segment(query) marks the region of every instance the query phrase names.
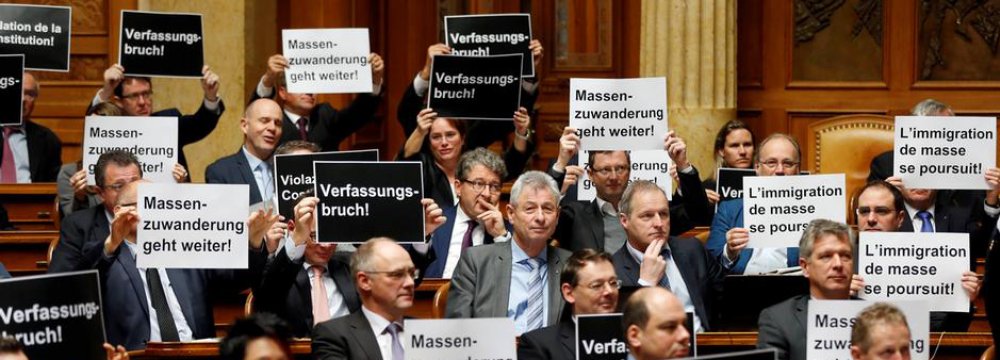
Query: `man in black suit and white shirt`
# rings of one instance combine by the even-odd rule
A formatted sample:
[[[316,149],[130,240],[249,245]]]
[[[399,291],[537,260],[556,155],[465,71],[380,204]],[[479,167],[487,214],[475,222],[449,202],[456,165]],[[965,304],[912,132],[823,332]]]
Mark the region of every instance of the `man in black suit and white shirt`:
[[[0,160],[0,183],[14,183],[55,182],[61,163],[61,140],[49,129],[31,120],[35,102],[39,95],[39,85],[32,73],[24,72],[22,83],[23,90],[22,109],[22,125],[0,127]]]
[[[277,146],[282,134],[282,116],[280,106],[271,99],[258,99],[248,106],[240,122],[241,128],[245,136],[243,146],[234,154],[220,159],[211,164],[205,169],[206,183],[238,184],[251,184],[249,201],[251,205],[264,201],[273,201],[275,189],[273,170],[271,158]]]

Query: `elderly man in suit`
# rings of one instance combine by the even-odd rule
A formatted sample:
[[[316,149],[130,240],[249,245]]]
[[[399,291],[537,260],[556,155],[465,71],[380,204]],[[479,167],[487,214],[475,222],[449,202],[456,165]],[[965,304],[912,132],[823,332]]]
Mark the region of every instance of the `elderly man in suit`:
[[[462,256],[452,277],[446,310],[446,318],[506,317],[513,319],[518,334],[556,323],[563,308],[562,298],[558,295],[560,290],[559,275],[569,252],[549,245],[559,214],[559,190],[554,180],[543,172],[527,171],[516,180],[511,192],[511,202],[507,205],[508,216],[513,226],[513,241],[492,244],[468,248]]]
[[[693,238],[669,237],[670,219],[669,204],[663,189],[651,181],[640,180],[630,183],[623,194],[620,204],[620,221],[626,232],[628,240],[624,246],[613,255],[616,272],[625,286],[659,286],[671,290],[684,306],[684,310],[695,314],[693,331],[708,330],[712,302],[722,292],[723,269],[707,252],[699,240]]]
[[[39,95],[40,87],[33,74],[24,71],[22,82],[23,93],[22,104],[22,126],[10,126],[0,127],[2,138],[0,138],[0,170],[0,183],[14,183],[55,182],[61,163],[61,141],[50,129],[33,121],[31,118],[36,100]]]
[[[239,184],[250,184],[250,189],[249,203],[254,204],[263,201],[273,201],[275,189],[274,178],[271,158],[277,146],[282,134],[283,117],[280,106],[271,99],[258,99],[248,106],[240,122],[241,129],[244,134],[244,144],[235,154],[221,158],[208,166],[205,173],[207,183]]]

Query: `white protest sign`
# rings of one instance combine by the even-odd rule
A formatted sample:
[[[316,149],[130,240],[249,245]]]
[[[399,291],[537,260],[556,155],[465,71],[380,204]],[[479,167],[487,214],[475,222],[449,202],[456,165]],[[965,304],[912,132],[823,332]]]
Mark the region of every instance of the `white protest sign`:
[[[407,360],[455,360],[478,359],[516,359],[516,338],[513,321],[509,318],[472,318],[468,319],[438,319],[422,320],[406,319],[404,325],[404,337],[402,341]]]
[[[285,78],[288,91],[294,93],[369,93],[373,90],[371,65],[369,63],[369,32],[367,28],[347,28],[343,29],[282,29],[282,41],[283,55],[287,59],[289,67],[285,71]]]
[[[653,78],[609,79],[586,79],[574,78],[570,80],[570,126],[576,128],[581,150],[663,150],[663,138],[667,132],[666,78]]]
[[[970,301],[961,284],[962,273],[969,270],[970,263],[969,252],[969,234],[963,233],[860,232],[859,245],[859,273],[865,280],[865,288],[858,296],[868,300],[920,300],[927,301],[932,311],[968,312]]]
[[[851,331],[857,315],[863,310],[876,302],[853,300],[810,300],[808,304],[807,327],[806,332],[807,338],[806,347],[807,359],[850,359]],[[910,352],[912,360],[926,360],[929,356],[929,338],[930,318],[927,304],[919,301],[892,302],[905,316],[909,326],[911,342]]]
[[[176,117],[136,117],[88,116],[85,120],[83,147],[83,166],[88,172],[87,179],[88,185],[95,185],[94,168],[99,158],[103,153],[114,150],[125,150],[136,156],[140,162],[143,178],[155,182],[175,182],[172,173],[178,157],[178,121]]]
[[[244,184],[171,184],[143,183],[138,186],[137,208],[140,218],[137,233],[138,252],[136,261],[138,267],[187,268],[224,268],[244,269],[248,268],[248,238],[247,215],[249,211],[249,186]]]
[[[894,159],[893,175],[900,177],[907,188],[937,189],[990,189],[984,178],[985,171],[996,166],[996,117],[931,117],[897,116],[895,120]]]
[[[744,223],[749,232],[750,240],[748,246],[752,248],[797,247],[803,231],[813,219],[822,218],[845,223],[846,212],[845,179],[843,174],[824,175],[747,177],[743,179]]]
[[[620,185],[624,188],[628,182],[636,180],[649,180],[657,184],[666,192],[668,199],[672,199],[672,193],[673,181],[669,174],[669,168],[672,163],[668,153],[663,150],[636,150],[629,152],[631,164],[628,179]],[[577,201],[590,201],[596,198],[596,187],[586,170],[577,184]],[[589,165],[589,151],[581,151],[579,157],[582,166],[586,169]],[[605,177],[602,181],[613,176],[619,176],[609,172],[606,176],[598,174],[596,175]]]

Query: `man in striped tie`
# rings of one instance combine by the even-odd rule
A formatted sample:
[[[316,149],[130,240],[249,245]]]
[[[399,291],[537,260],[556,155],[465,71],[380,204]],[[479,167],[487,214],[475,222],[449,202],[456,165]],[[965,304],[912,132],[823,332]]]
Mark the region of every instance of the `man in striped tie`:
[[[560,272],[570,252],[549,245],[559,214],[559,190],[554,180],[546,174],[538,171],[530,171],[521,175],[516,181],[511,192],[511,201],[507,208],[508,216],[513,226],[513,241],[470,247],[463,253],[453,274],[447,303],[446,318],[508,317],[513,320],[518,334],[557,323],[564,303],[560,295]]]

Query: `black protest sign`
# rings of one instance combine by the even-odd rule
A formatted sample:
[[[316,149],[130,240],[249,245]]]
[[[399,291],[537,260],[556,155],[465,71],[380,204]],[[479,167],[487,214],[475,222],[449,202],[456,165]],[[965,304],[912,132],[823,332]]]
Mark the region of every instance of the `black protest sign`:
[[[695,359],[707,359],[730,360],[777,360],[777,349],[771,348],[766,349],[761,349],[744,351],[718,354],[700,357],[695,357]]]
[[[99,279],[97,270],[24,277],[0,281],[0,336],[15,338],[25,345],[25,352],[31,359],[58,359],[71,357],[75,359],[105,359],[106,355],[102,347],[105,340]]]
[[[119,63],[124,67],[126,75],[141,76],[186,77],[201,77],[204,61],[202,16],[198,14],[162,13],[131,11],[121,11],[121,31],[119,35]]]
[[[743,181],[744,177],[757,175],[753,169],[725,168],[718,168],[716,178],[716,191],[720,197],[720,201],[735,199],[742,199]]]
[[[534,77],[534,64],[532,54],[529,48],[531,39],[531,21],[530,14],[491,14],[483,15],[445,16],[445,33],[446,43],[451,49],[451,55],[478,56],[484,56],[510,54],[523,54],[522,65],[522,76],[527,77]]]
[[[25,54],[25,67],[30,70],[44,70],[65,72],[69,71],[71,20],[71,7],[65,6],[53,6],[10,4],[0,4],[0,54]]]
[[[9,125],[20,125],[22,120],[23,75],[25,55],[0,55],[0,110],[0,126]]]
[[[521,84],[521,54],[512,54],[483,57],[440,55],[434,56],[429,91],[428,107],[437,112],[439,117],[513,121],[513,116],[520,106]]]
[[[577,316],[576,343],[577,360],[622,360],[627,358],[628,351],[622,327],[622,314],[582,315]]]
[[[695,314],[692,312],[686,312],[685,322],[684,325],[686,329],[689,333],[689,353],[693,356],[697,356],[697,345],[696,340],[697,332],[694,325]]]
[[[317,224],[316,236],[319,242],[350,243],[362,243],[373,237],[389,237],[401,243],[424,243],[424,213],[421,201],[423,190],[422,167],[420,162],[318,162],[314,163],[314,190],[319,199],[319,204],[316,210]]]
[[[378,161],[378,149],[354,151],[309,153],[303,154],[287,154],[275,155],[274,159],[275,169],[274,167],[276,190],[278,197],[277,205],[279,214],[284,216],[286,220],[294,219],[293,209],[300,195],[308,191],[314,191],[313,161]]]

